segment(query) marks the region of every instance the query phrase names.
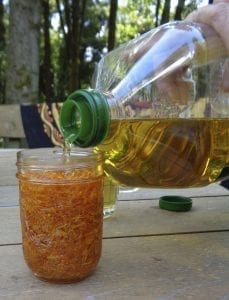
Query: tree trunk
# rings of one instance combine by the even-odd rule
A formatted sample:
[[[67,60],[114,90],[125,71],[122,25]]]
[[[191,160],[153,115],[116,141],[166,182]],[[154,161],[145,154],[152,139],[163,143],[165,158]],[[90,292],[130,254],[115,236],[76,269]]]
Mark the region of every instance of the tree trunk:
[[[72,33],[70,38],[71,38],[71,58],[70,84],[70,91],[74,91],[74,90],[79,88],[79,74],[80,54],[80,37],[81,21],[80,23],[81,18],[82,2],[81,0],[73,0],[72,3]]]
[[[177,7],[176,8],[174,19],[175,20],[181,20],[182,18],[182,13],[184,9],[185,1],[186,0],[179,0],[178,3]]]
[[[159,24],[159,12],[161,4],[161,0],[157,0],[156,4],[155,17],[155,26],[156,28]]]
[[[48,102],[53,102],[54,98],[54,91],[53,87],[54,81],[53,83],[54,78],[52,69],[51,56],[51,51],[50,34],[49,30],[50,26],[50,13],[49,0],[42,0],[43,22],[43,27],[44,47],[43,62],[42,62],[40,70],[40,91],[45,97],[45,101]]]
[[[4,9],[3,0],[0,0],[0,51],[4,50],[5,46],[5,32],[4,19],[3,21],[4,17]]]
[[[65,0],[63,4],[65,9],[61,9],[61,5],[60,0],[56,0],[56,7],[59,15],[60,21],[60,31],[63,35],[64,40],[63,41],[64,43],[60,46],[59,51],[59,56],[58,60],[59,68],[58,76],[57,91],[57,98],[64,100],[69,89],[69,63],[70,53],[69,55],[70,49],[69,36],[69,32],[71,32],[70,22],[69,19],[70,19],[68,6],[68,0]]]
[[[60,0],[56,0],[56,5],[57,11],[59,15],[60,21],[60,28],[62,33],[64,37],[65,44],[67,45],[67,38],[65,28],[65,26],[63,14],[61,10],[61,7]]]
[[[65,44],[63,46],[60,50],[60,63],[62,67],[59,74],[59,80],[62,86],[58,90],[58,95],[63,98],[65,92],[70,93],[76,89],[80,88],[80,73],[79,75],[80,64],[81,37],[84,24],[84,22],[86,3],[87,0],[71,0],[73,1],[65,0],[63,2],[64,6],[63,13],[61,10],[60,1],[56,0],[56,6],[60,17],[61,23],[61,31],[63,32]]]
[[[108,33],[108,51],[110,51],[114,49],[115,45],[115,41],[116,25],[116,18],[118,5],[118,1],[116,0],[110,0],[110,11],[108,25],[109,32]]]
[[[4,103],[5,99],[5,65],[4,60],[5,62],[5,28],[3,18],[4,20],[4,11],[3,0],[0,0],[0,103]]]
[[[41,5],[40,0],[10,0],[9,31],[9,43],[7,49],[7,64],[8,62],[6,78],[6,103],[35,103],[38,101],[39,89],[39,41],[40,19]]]
[[[171,0],[165,0],[165,2],[162,15],[161,22],[160,24],[163,24],[169,22],[170,18],[170,8]]]

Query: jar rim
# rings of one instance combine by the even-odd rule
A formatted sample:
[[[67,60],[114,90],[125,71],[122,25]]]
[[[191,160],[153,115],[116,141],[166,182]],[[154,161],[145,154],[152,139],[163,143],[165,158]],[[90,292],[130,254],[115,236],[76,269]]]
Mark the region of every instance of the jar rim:
[[[69,155],[68,154],[64,155],[63,149],[55,147],[53,148],[49,148],[44,148],[24,149],[17,152],[17,162],[16,164],[18,168],[22,167],[26,167],[36,169],[70,169],[74,168],[76,169],[85,168],[85,166],[94,166],[103,161],[103,155],[101,151],[98,151],[93,148],[86,148],[82,149],[77,147],[72,148]]]

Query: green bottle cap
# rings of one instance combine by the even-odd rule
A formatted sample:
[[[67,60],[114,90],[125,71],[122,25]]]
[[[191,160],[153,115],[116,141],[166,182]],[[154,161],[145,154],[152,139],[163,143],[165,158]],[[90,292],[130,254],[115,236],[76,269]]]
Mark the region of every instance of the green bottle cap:
[[[159,199],[159,206],[162,210],[163,209],[171,211],[183,212],[188,211],[192,208],[192,199],[188,197],[176,196],[164,196]]]
[[[63,104],[60,114],[60,124],[63,135],[67,142],[75,144],[80,147],[89,147],[94,146],[100,143],[106,137],[108,130],[110,122],[110,118],[109,107],[106,98],[102,94],[95,90],[90,89],[86,90],[78,90],[71,94]]]

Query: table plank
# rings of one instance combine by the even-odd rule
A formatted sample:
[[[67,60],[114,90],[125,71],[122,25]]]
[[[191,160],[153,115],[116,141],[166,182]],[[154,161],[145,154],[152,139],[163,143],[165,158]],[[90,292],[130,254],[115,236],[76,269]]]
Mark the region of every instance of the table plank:
[[[229,196],[225,197],[203,198],[193,198],[193,208],[188,212],[174,212],[163,210],[159,208],[158,200],[124,201],[118,202],[117,209],[114,215],[109,219],[104,222],[104,237],[134,236],[141,235],[149,235],[172,234],[178,233],[193,232],[225,230],[229,230]]]
[[[193,207],[191,211],[183,213],[173,212],[162,210],[158,207],[158,200],[124,201],[119,201],[117,205],[117,209],[113,216],[104,221],[104,238],[112,237],[138,236],[145,235],[156,235],[195,232],[229,230],[229,196],[225,197],[221,197],[193,198]],[[2,207],[0,210],[0,244],[9,244],[20,243],[21,239],[19,215],[19,207]]]
[[[195,197],[218,196],[229,195],[229,190],[223,187],[218,183],[213,183],[205,187],[191,188],[169,189],[162,189],[158,188],[153,189],[147,188],[132,189],[124,188],[121,187],[119,193],[119,200],[128,200],[139,199],[137,200],[144,199],[156,199],[162,196],[171,195],[178,195],[182,196]]]
[[[0,256],[5,259],[0,259],[0,269],[5,271],[0,273],[1,281],[0,298],[15,300],[30,300],[53,299],[60,300],[64,299],[73,300],[84,299],[88,300],[101,299],[174,299],[178,300],[189,299],[208,300],[219,299],[229,299],[229,287],[228,283],[229,273],[229,232],[222,233],[210,233],[173,236],[159,236],[113,239],[103,240],[103,251],[101,259],[96,271],[93,275],[82,281],[74,284],[58,285],[43,282],[32,276],[24,262],[20,246],[0,246]]]
[[[0,207],[4,207],[17,206],[19,205],[19,195],[18,186],[16,185],[14,186],[0,186]]]
[[[0,245],[15,244],[21,243],[21,231],[20,222],[19,211],[19,207],[13,207],[9,208],[5,207],[7,208],[0,208]]]
[[[18,150],[16,149],[0,149],[0,186],[12,185],[16,185],[17,184],[16,173],[16,154]]]
[[[176,195],[201,198],[202,197],[227,196],[229,196],[229,190],[223,187],[218,184],[212,184],[204,188],[177,189],[144,189],[140,188],[133,192],[129,192],[121,190],[118,195],[118,200],[123,201],[144,200],[148,200],[157,199],[162,196],[169,195]],[[13,206],[18,205],[18,201],[19,197],[18,192],[18,188],[17,184],[12,186],[0,186],[0,207],[5,206]]]

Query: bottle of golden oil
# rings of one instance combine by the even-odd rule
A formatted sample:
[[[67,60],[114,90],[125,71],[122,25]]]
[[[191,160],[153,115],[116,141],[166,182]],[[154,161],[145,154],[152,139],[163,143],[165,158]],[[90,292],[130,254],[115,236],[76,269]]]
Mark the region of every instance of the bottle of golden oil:
[[[229,165],[229,95],[223,88],[223,76],[228,54],[220,38],[212,28],[202,24],[196,24],[179,21],[163,25],[146,33],[110,52],[101,59],[94,75],[94,89],[79,90],[70,95],[63,105],[60,118],[61,127],[65,138],[81,147],[94,146],[105,153],[105,159],[104,166],[106,174],[116,182],[122,185],[141,187],[163,187],[168,188],[198,186],[206,185],[217,180],[223,168]]]

